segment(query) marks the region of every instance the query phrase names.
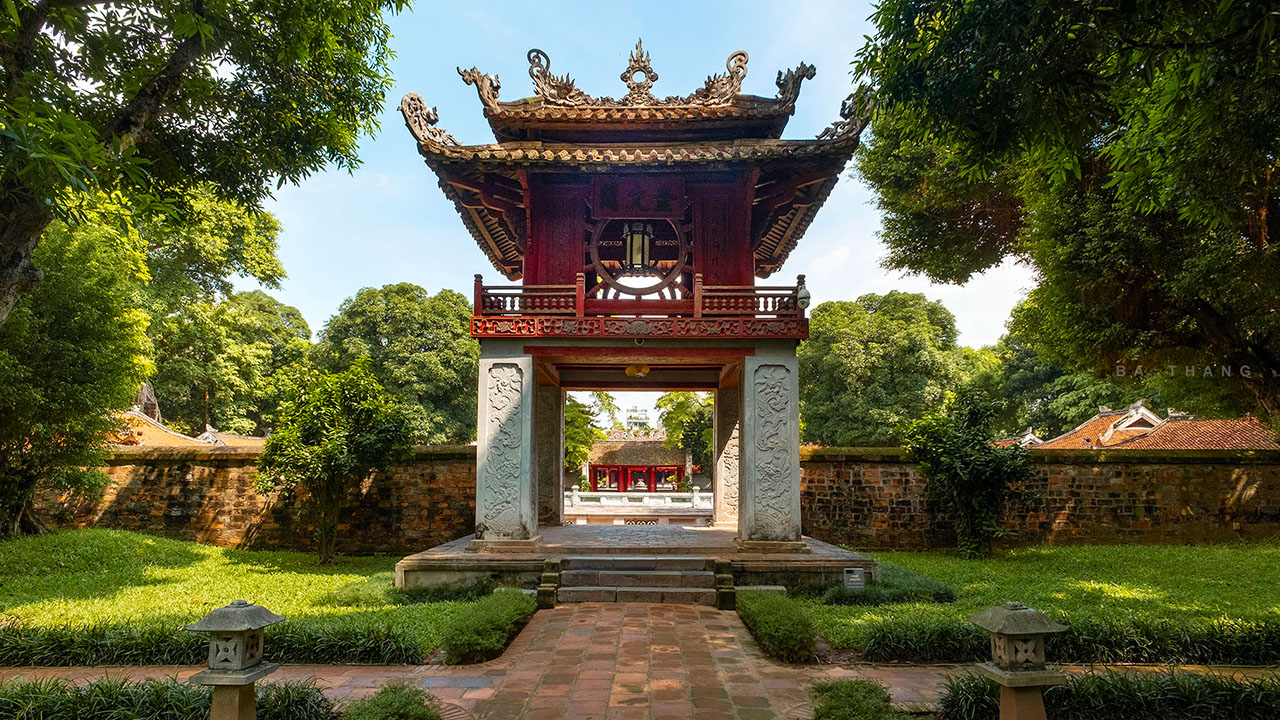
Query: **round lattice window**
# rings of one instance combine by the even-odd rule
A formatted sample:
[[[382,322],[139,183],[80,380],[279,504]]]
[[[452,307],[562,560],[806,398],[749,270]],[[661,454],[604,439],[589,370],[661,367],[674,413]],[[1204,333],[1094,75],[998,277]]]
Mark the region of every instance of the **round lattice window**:
[[[679,227],[667,220],[632,220],[616,219],[596,224],[589,245],[590,261],[600,281],[621,294],[639,296],[656,294],[665,290],[678,281],[689,265],[690,247]],[[640,285],[624,283],[624,278],[655,278],[651,284]]]

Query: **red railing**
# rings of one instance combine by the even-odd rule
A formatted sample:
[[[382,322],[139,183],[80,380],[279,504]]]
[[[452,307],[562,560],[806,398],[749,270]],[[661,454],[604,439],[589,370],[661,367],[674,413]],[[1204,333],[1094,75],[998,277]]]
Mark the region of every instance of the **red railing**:
[[[701,273],[694,275],[692,289],[680,287],[657,297],[635,297],[599,289],[588,291],[584,274],[578,273],[574,285],[485,286],[480,275],[475,276],[474,302],[476,315],[489,316],[550,315],[593,316],[779,317],[802,317],[809,301],[803,275],[798,276],[797,286],[704,286]]]

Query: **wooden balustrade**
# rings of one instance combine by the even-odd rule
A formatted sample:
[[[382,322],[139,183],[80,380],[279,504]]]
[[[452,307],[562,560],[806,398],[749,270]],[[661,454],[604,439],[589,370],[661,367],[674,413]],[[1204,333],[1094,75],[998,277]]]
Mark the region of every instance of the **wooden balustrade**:
[[[804,287],[804,275],[798,277],[798,286],[704,286],[701,273],[694,274],[692,291],[683,287],[679,297],[605,297],[603,293],[592,294],[586,289],[585,275],[579,272],[574,285],[540,285],[484,286],[480,275],[475,276],[475,315],[490,316],[546,315],[570,315],[578,317],[623,316],[756,317],[804,317],[804,307],[801,298]]]

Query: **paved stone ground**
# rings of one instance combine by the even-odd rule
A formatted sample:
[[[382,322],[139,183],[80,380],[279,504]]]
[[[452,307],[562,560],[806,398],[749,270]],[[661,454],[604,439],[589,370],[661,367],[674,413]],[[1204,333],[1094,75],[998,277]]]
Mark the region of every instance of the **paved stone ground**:
[[[811,718],[808,687],[818,680],[866,678],[885,684],[896,704],[910,709],[930,707],[935,701],[944,678],[965,672],[964,665],[879,665],[797,666],[781,664],[764,657],[735,613],[694,606],[629,603],[587,603],[540,611],[500,659],[474,666],[285,666],[272,676],[271,681],[313,678],[332,700],[343,701],[367,695],[386,683],[407,682],[427,688],[446,704],[446,719],[603,720],[696,718],[700,720],[785,718],[795,720]],[[189,677],[199,668],[170,666],[137,668],[0,668],[0,680],[59,676],[79,683],[100,677]],[[1255,675],[1266,671],[1249,669],[1238,674]]]

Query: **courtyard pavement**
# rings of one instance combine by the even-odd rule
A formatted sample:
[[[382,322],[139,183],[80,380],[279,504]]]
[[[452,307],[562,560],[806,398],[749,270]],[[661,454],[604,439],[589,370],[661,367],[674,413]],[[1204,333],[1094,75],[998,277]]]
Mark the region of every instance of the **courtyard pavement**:
[[[967,665],[862,664],[801,666],[778,663],[764,656],[736,614],[698,606],[628,603],[583,603],[538,612],[500,659],[469,666],[282,666],[268,681],[312,679],[336,702],[361,697],[388,683],[412,683],[428,689],[445,704],[445,720],[462,720],[466,718],[543,720],[774,719],[798,720],[813,717],[808,692],[813,681],[864,678],[885,684],[896,705],[908,710],[932,708],[946,678],[967,671]],[[198,667],[155,667],[41,668],[0,668],[0,679],[56,677],[83,683],[99,677],[132,678],[190,677]],[[1272,671],[1248,669],[1234,672],[1251,676]]]

